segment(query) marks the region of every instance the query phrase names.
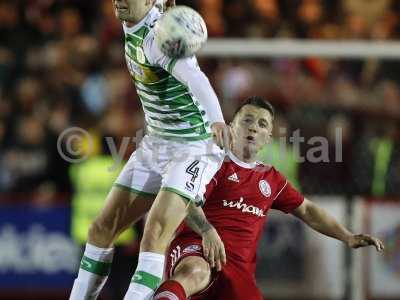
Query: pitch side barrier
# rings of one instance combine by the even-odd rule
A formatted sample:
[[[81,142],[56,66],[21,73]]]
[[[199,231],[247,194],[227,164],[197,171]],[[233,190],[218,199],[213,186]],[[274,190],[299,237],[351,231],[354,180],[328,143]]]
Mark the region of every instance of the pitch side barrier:
[[[235,38],[231,39],[225,38],[221,39],[215,38],[210,38],[204,48],[200,51],[199,55],[206,57],[224,57],[259,58],[275,57],[298,58],[302,58],[315,56],[319,57],[335,59],[366,59],[370,58],[383,59],[400,59],[400,42],[361,41],[341,40],[329,40],[329,41],[289,39],[239,39]]]

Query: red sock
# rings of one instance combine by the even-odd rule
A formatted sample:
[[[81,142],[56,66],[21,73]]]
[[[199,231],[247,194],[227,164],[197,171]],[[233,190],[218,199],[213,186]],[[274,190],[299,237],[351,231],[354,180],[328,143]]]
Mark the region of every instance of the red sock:
[[[153,300],[186,300],[186,294],[184,289],[180,283],[176,281],[172,280],[167,280],[158,288],[153,298]]]

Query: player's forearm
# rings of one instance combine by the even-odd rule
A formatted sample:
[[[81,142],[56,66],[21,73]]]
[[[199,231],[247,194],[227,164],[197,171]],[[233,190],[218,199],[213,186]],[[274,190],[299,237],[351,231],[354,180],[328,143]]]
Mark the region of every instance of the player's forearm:
[[[212,124],[216,122],[225,122],[219,102],[214,90],[205,74],[197,67],[192,65],[192,62],[189,60],[179,60],[176,64],[173,71],[173,75],[179,80],[183,82],[189,89],[189,90],[199,102],[206,112],[210,122]]]
[[[317,231],[325,235],[332,237],[341,241],[347,243],[349,239],[353,234],[349,231],[342,225],[333,217],[326,212],[326,211],[314,204],[309,204],[305,212],[302,216],[299,216],[302,220],[312,228]]]
[[[185,220],[186,224],[194,231],[201,236],[206,232],[213,228],[211,224],[208,221],[203,211],[200,207],[196,207],[192,204],[191,204],[188,209],[188,214]]]
[[[219,101],[207,77],[202,73],[196,76],[189,84],[189,88],[192,93],[200,103],[206,112],[211,124],[218,122],[225,122],[220,105]]]

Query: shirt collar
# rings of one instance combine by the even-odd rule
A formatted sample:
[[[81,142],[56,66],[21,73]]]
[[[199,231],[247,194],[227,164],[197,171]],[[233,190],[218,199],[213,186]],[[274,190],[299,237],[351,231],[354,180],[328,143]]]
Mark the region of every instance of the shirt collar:
[[[233,162],[241,167],[248,169],[252,169],[256,167],[258,164],[257,162],[247,163],[242,161],[238,158],[230,151],[228,149],[227,154],[228,156]]]
[[[130,34],[135,32],[143,26],[149,19],[150,18],[157,13],[159,13],[159,11],[154,5],[154,7],[150,9],[150,10],[145,17],[132,27],[128,27],[123,21],[123,24],[124,32]]]

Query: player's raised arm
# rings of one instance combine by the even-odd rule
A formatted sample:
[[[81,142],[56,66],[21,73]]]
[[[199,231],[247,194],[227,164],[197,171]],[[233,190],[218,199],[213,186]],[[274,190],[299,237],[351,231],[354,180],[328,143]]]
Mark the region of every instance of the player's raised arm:
[[[191,203],[188,209],[188,214],[185,220],[186,224],[194,231],[202,237],[203,241],[202,240],[204,254],[213,269],[215,266],[218,272],[222,269],[222,265],[226,264],[226,255],[224,245],[221,239],[216,230],[208,221],[201,207],[197,207]]]
[[[361,234],[353,234],[342,225],[333,217],[320,207],[307,199],[304,199],[304,202],[292,212],[292,214],[304,221],[308,225],[315,230],[323,234],[339,240],[343,242],[352,248],[356,248],[370,246],[375,246],[376,250],[380,252],[384,249],[383,243],[378,239],[369,235]]]
[[[185,84],[189,89],[192,94],[196,97],[207,113],[213,132],[216,143],[221,147],[228,147],[231,138],[230,136],[230,132],[225,124],[224,118],[220,107],[218,99],[206,75],[202,72],[197,63],[197,59],[193,58],[179,59],[172,70],[172,75]]]
[[[178,80],[188,87],[189,91],[198,101],[206,113],[212,129],[215,141],[219,147],[225,146],[229,147],[230,139],[230,131],[225,123],[223,115],[217,96],[206,75],[203,73],[198,65],[197,60],[194,56],[186,58],[176,59],[165,56],[158,47],[153,36],[148,39],[145,43],[145,54],[153,63],[159,65],[171,74]]]

